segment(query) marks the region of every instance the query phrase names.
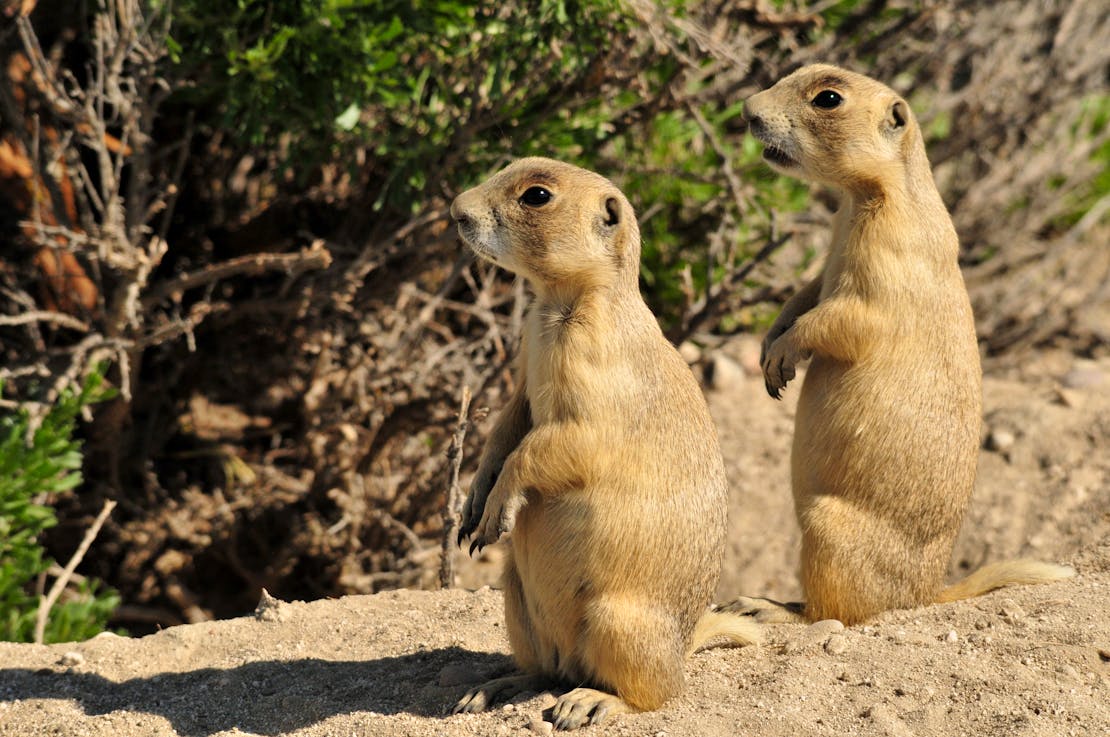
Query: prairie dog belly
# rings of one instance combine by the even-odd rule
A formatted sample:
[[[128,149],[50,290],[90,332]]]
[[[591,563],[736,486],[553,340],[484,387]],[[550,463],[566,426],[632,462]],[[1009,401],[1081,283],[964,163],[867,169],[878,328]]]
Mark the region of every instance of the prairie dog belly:
[[[661,494],[659,489],[624,488],[618,479],[611,485],[566,493],[551,501],[529,493],[529,503],[521,510],[511,543],[529,611],[559,653],[560,667],[568,677],[574,675],[575,664],[568,661],[569,654],[582,638],[589,608],[600,598],[627,597],[668,611],[663,616],[674,618],[675,628],[688,638],[697,619],[708,605],[720,573],[725,532],[724,515],[727,494],[724,484],[711,484],[696,494]],[[618,516],[611,513],[614,497],[621,497],[624,513]],[[676,584],[687,591],[677,609],[674,594]],[[584,547],[581,540],[592,541]]]
[[[946,529],[954,536],[973,485],[979,440],[978,397],[978,383],[961,385],[959,377],[922,369],[915,361],[892,366],[890,362],[862,363],[853,366],[816,356],[806,374],[798,406],[792,458],[796,502],[803,507],[814,495],[833,495],[858,502],[863,512],[899,522],[918,536],[928,537]]]

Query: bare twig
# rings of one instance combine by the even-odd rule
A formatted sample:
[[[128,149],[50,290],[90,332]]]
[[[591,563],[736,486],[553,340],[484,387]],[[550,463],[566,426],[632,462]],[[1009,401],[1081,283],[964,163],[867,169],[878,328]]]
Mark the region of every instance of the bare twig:
[[[76,330],[86,332],[91,329],[88,324],[66,313],[51,311],[36,310],[13,316],[0,315],[0,326],[22,325],[34,322],[52,322]]]
[[[179,144],[178,156],[171,177],[163,195],[158,200],[165,204],[162,213],[162,221],[159,227],[157,235],[161,240],[165,240],[169,231],[179,196],[182,189],[182,182],[185,168],[195,130],[195,112],[191,109],[187,114],[185,122],[185,131]],[[148,206],[149,213],[153,216],[153,209]]]
[[[788,233],[777,238],[770,238],[763,247],[740,267],[730,273],[720,282],[707,288],[703,297],[690,306],[679,325],[669,332],[667,337],[674,343],[678,344],[690,337],[703,324],[718,313],[727,297],[732,294],[757,265],[765,261],[788,241],[793,233]]]
[[[178,576],[172,574],[167,576],[164,586],[165,594],[178,608],[183,614],[188,623],[197,623],[211,620],[213,615],[201,605],[199,597],[189,588],[182,584]]]
[[[156,305],[172,295],[197,287],[207,285],[225,278],[241,274],[257,275],[269,271],[284,271],[292,273],[300,273],[307,270],[327,268],[331,263],[331,253],[322,245],[322,241],[317,241],[313,246],[296,253],[279,254],[269,253],[254,254],[233,259],[188,273],[167,282],[160,284],[142,299],[143,307],[150,307]]]
[[[447,217],[447,213],[441,209],[434,208],[414,217],[385,237],[373,240],[365,247],[360,255],[346,268],[343,279],[345,283],[343,288],[337,289],[332,301],[339,307],[350,306],[353,302],[355,293],[371,273],[389,262],[401,252],[401,242],[418,229],[432,224]]]
[[[43,412],[48,411],[49,407],[38,402],[28,401],[17,401],[4,399],[0,399],[0,408],[12,410],[25,410],[32,409]]]
[[[147,334],[138,338],[135,344],[136,348],[143,349],[185,336],[191,352],[195,350],[195,342],[193,338],[193,332],[197,326],[210,316],[231,311],[232,305],[225,301],[214,302],[206,301],[199,301],[190,308],[188,315],[176,318],[152,330]]]
[[[684,105],[706,137],[721,162],[721,170],[738,211],[742,213],[748,210],[748,198],[745,194],[744,188],[732,165],[732,158],[710,123],[706,119],[697,105],[690,100],[686,100]]]
[[[66,586],[74,572],[116,504],[114,500],[106,500],[102,509],[86,533],[77,549],[59,576],[54,582],[49,591],[40,601],[37,613],[34,634],[34,643],[43,644],[45,627],[51,609]]]
[[[94,239],[84,233],[65,226],[50,225],[32,220],[19,221],[20,228],[31,228],[37,230],[36,237],[41,244],[48,245],[62,251],[77,253],[82,251],[86,247],[94,243]],[[64,239],[65,245],[61,244]]]
[[[13,368],[0,367],[0,379],[16,379],[27,376],[36,376],[42,378],[51,376],[51,374],[48,368],[40,363],[33,363]]]
[[[450,479],[443,514],[442,556],[439,574],[441,588],[449,588],[453,586],[454,579],[453,550],[453,542],[458,530],[461,502],[461,494],[459,486],[459,475],[462,462],[465,437],[468,427],[468,415],[471,398],[471,392],[468,386],[463,385],[457,422],[447,454],[450,464]]]

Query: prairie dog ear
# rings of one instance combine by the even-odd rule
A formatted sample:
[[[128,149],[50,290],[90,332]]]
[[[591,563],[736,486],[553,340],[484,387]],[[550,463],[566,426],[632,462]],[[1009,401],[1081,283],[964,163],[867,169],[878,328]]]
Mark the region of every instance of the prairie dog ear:
[[[907,125],[910,115],[907,103],[901,99],[895,99],[888,108],[884,123],[885,128],[890,132],[899,131]]]
[[[605,198],[603,205],[603,213],[602,218],[605,226],[611,228],[619,224],[624,216],[620,201],[615,197],[610,196]]]

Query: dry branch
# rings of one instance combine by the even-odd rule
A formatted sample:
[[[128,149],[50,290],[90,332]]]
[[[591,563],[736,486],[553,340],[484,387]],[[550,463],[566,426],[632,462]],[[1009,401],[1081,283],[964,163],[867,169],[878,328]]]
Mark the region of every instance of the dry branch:
[[[450,466],[450,478],[443,513],[442,555],[440,563],[439,580],[441,588],[451,588],[454,584],[453,548],[460,521],[461,501],[461,490],[459,486],[459,477],[463,456],[465,438],[469,423],[468,419],[471,394],[470,387],[463,385],[457,421],[447,455]]]
[[[65,588],[74,572],[96,537],[107,518],[116,505],[114,500],[106,500],[102,509],[86,533],[77,549],[59,576],[55,580],[49,591],[40,601],[36,617],[34,636],[34,643],[43,644],[45,628],[51,609]]]
[[[691,336],[701,327],[712,319],[720,316],[728,299],[739,287],[757,265],[764,262],[776,251],[789,241],[793,234],[789,232],[781,236],[769,239],[758,252],[730,273],[720,282],[709,287],[703,297],[690,306],[679,325],[668,334],[668,338],[677,345]],[[766,301],[772,298],[768,287],[755,299],[748,303],[754,303]]]
[[[34,322],[52,322],[71,329],[87,332],[91,327],[85,322],[65,313],[49,311],[36,310],[13,316],[0,315],[0,326],[22,325]]]
[[[179,276],[152,289],[142,299],[143,307],[148,309],[168,298],[194,288],[207,285],[223,279],[242,274],[257,275],[271,271],[284,271],[294,276],[308,270],[325,269],[331,264],[331,254],[323,245],[323,240],[317,240],[312,246],[297,253],[280,254],[264,253],[248,255],[213,265]]]

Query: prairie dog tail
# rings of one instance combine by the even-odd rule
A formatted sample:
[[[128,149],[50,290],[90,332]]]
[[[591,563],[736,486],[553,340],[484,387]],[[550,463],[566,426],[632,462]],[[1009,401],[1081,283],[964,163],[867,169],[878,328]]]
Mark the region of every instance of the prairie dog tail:
[[[761,627],[750,617],[728,612],[706,611],[697,623],[691,643],[687,650],[687,656],[700,650],[727,644],[742,646],[759,644],[761,637]],[[714,640],[722,641],[710,644]]]
[[[1005,586],[1014,585],[1048,583],[1073,576],[1076,572],[1071,567],[1026,559],[1017,559],[987,564],[958,582],[942,590],[935,603],[946,603],[975,597]]]

